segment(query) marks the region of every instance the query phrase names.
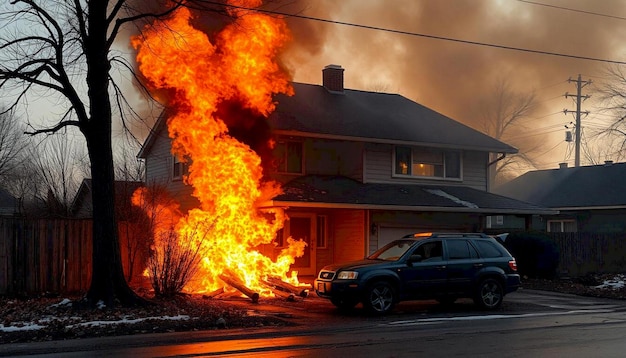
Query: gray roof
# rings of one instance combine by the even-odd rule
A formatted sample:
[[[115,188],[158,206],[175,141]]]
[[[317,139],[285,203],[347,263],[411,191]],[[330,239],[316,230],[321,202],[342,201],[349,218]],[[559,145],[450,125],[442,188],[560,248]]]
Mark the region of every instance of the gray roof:
[[[286,205],[294,207],[314,206],[373,209],[385,209],[419,211],[470,212],[498,215],[505,214],[556,214],[554,211],[527,203],[488,192],[462,186],[397,184],[362,183],[346,177],[338,176],[324,176],[311,175],[296,178],[283,186],[284,193],[274,198],[272,205]]]
[[[273,131],[284,134],[381,143],[416,145],[435,147],[472,150],[501,153],[517,153],[518,149],[460,123],[448,117],[397,94],[363,91],[346,89],[343,93],[331,93],[320,85],[292,83],[295,94],[290,96],[280,94],[275,96],[276,109],[267,120]],[[167,136],[166,123],[167,112],[163,111],[143,145],[137,157],[143,158],[147,156],[158,136]]]
[[[270,126],[276,131],[312,133],[324,136],[372,142],[419,144],[430,146],[495,152],[516,153],[517,149],[495,139],[428,108],[397,94],[393,94],[352,90],[347,89],[341,94],[328,92],[323,86],[298,83],[293,83],[295,96],[276,95],[277,105],[276,110],[269,116]]]
[[[557,208],[626,207],[626,163],[587,166],[535,171],[528,172],[513,180],[494,189],[496,193],[528,202],[548,208]]]

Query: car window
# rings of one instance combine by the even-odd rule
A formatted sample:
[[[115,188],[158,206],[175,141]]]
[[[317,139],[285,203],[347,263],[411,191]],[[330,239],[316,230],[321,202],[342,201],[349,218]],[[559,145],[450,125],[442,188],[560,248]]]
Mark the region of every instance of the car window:
[[[416,240],[397,240],[386,245],[382,248],[378,250],[368,257],[370,259],[375,259],[391,261],[395,261],[399,259],[403,255],[412,247]]]
[[[442,242],[439,240],[435,241],[432,241],[424,243],[417,248],[413,254],[422,255],[422,261],[439,261],[443,260],[443,255]]]
[[[481,257],[489,258],[502,257],[504,256],[503,251],[498,249],[497,243],[486,240],[476,240],[474,242],[479,252]]]
[[[448,254],[448,258],[451,260],[463,259],[478,258],[478,252],[471,246],[467,240],[448,240],[447,243]]]

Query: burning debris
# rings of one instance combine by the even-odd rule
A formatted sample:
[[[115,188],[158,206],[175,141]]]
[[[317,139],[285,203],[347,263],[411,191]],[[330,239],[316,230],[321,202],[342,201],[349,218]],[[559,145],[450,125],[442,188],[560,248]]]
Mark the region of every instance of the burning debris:
[[[292,302],[298,298],[302,299],[308,297],[309,291],[311,289],[310,285],[300,285],[296,286],[284,281],[277,277],[269,277],[261,281],[261,283],[271,290],[275,297],[280,297]],[[253,303],[258,303],[259,299],[259,293],[249,288],[231,272],[227,271],[224,273],[220,274],[219,278],[225,283],[239,292],[250,298]],[[204,294],[203,297],[207,299],[212,298],[218,299],[231,297],[238,294],[233,291],[228,291],[223,287],[220,288],[211,292]]]
[[[190,211],[173,225],[173,230],[185,241],[184,245],[203,253],[198,271],[183,291],[219,297],[233,291],[224,290],[223,282],[257,302],[259,296],[304,297],[295,271],[290,271],[290,266],[303,254],[305,242],[288,238],[288,247],[276,252],[273,242],[279,229],[283,227],[285,216],[282,210],[260,212],[257,205],[281,193],[279,183],[264,180],[261,157],[248,145],[237,140],[230,130],[233,122],[264,120],[274,110],[273,93],[293,94],[289,79],[278,64],[277,56],[289,38],[286,24],[279,18],[249,11],[244,14],[234,7],[228,10],[235,21],[216,35],[212,43],[208,36],[191,25],[191,12],[181,7],[166,22],[156,22],[132,41],[138,51],[137,60],[140,70],[157,96],[166,90],[168,98],[162,99],[173,114],[167,120],[169,135],[172,139],[172,153],[190,166],[185,182],[193,187],[193,195],[200,201],[200,207]],[[261,0],[245,1],[245,7],[260,6]],[[261,138],[269,148],[272,138]],[[256,128],[244,125],[237,128],[238,134],[242,128]],[[270,252],[273,259],[262,253]]]

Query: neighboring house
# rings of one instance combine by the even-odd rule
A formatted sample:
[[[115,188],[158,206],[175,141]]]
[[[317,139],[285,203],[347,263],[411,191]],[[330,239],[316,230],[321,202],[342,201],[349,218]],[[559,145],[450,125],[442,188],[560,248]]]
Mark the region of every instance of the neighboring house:
[[[603,165],[571,167],[564,165],[557,169],[530,171],[494,189],[494,192],[551,209],[558,210],[559,214],[542,216],[542,221],[535,222],[535,228],[552,232],[626,232],[626,226],[626,174],[626,163],[615,163],[608,161]]]
[[[0,217],[15,216],[18,212],[18,202],[16,198],[12,196],[9,192],[3,189],[0,189]]]
[[[71,212],[73,217],[78,218],[93,218],[93,213],[92,194],[91,190],[92,186],[92,179],[83,179],[83,180],[71,205]],[[130,211],[132,194],[134,193],[137,188],[144,186],[144,183],[140,181],[124,181],[116,180],[114,188],[116,197],[115,202],[116,210],[118,217],[127,215]]]
[[[484,231],[487,216],[508,214],[521,216],[530,227],[533,214],[554,212],[531,204],[487,192],[490,153],[517,153],[516,149],[397,94],[382,93],[343,89],[343,68],[331,64],[323,70],[323,86],[293,82],[295,96],[276,95],[277,108],[268,121],[276,142],[274,158],[280,165],[269,176],[283,184],[284,193],[274,198],[267,206],[287,207],[289,219],[277,240],[278,248],[268,250],[275,254],[285,242],[284,237],[303,238],[308,244],[305,255],[293,265],[301,275],[314,275],[322,266],[334,262],[361,258],[394,239],[419,231]],[[178,197],[184,210],[194,205],[190,189],[180,180],[186,168],[171,155],[171,142],[167,136],[166,119],[162,115],[138,156],[145,159],[147,183],[164,181],[172,194]]]

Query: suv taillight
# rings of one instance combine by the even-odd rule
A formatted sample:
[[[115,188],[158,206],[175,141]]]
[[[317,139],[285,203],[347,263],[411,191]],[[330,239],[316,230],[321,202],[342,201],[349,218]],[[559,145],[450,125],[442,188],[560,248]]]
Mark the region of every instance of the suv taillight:
[[[508,264],[512,271],[517,271],[517,266],[516,261],[517,260],[513,259],[509,261]]]

